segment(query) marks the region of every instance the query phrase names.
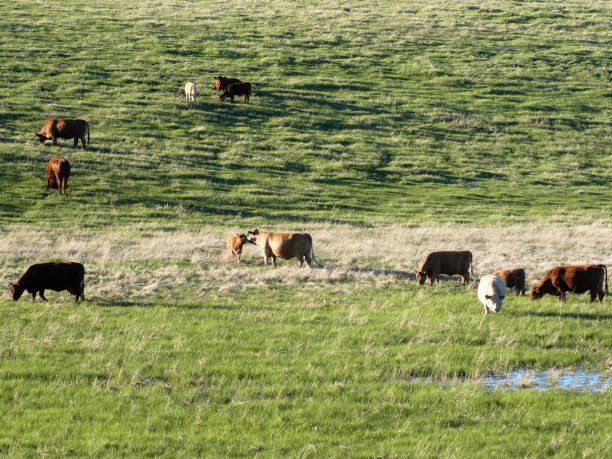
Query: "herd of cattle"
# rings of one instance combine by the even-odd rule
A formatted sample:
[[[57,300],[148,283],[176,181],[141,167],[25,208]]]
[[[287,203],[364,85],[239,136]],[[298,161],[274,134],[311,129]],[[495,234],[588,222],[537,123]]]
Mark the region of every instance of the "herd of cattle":
[[[312,238],[308,233],[288,232],[268,232],[255,229],[244,234],[231,234],[226,242],[230,256],[240,262],[243,248],[246,244],[258,245],[266,267],[270,258],[275,268],[277,258],[286,259],[296,258],[302,267],[305,260],[312,269],[314,262],[322,266],[315,258]],[[54,262],[31,265],[11,287],[13,299],[18,300],[26,290],[35,301],[37,292],[45,302],[44,290],[65,291],[84,301],[84,282],[85,270],[82,264]],[[601,303],[608,290],[606,265],[559,266],[550,270],[531,291],[530,298],[536,300],[547,294],[556,295],[560,302],[564,300],[567,292],[578,293],[590,292],[591,302],[598,298]],[[473,257],[470,251],[443,251],[429,253],[416,275],[419,284],[423,285],[429,277],[431,285],[439,281],[439,275],[460,275],[462,285],[467,285],[473,272]],[[478,288],[478,298],[483,305],[485,313],[500,311],[508,288],[515,288],[517,294],[525,294],[525,270],[521,268],[499,270],[481,278]],[[74,139],[74,147],[81,141],[84,148],[89,145],[89,125],[85,120],[53,118],[46,121],[40,132],[36,134],[41,143],[51,140],[55,146],[58,139]],[[232,103],[235,96],[244,95],[244,103],[248,103],[251,93],[251,84],[238,79],[221,76],[214,77],[213,89],[222,92],[219,98],[223,100],[229,97]],[[66,159],[54,157],[48,162],[46,170],[47,187],[58,188],[60,194],[64,194],[70,174],[70,164]],[[185,98],[191,102],[196,101],[197,91],[195,83],[189,82],[185,85]]]
[[[50,139],[57,146],[57,139],[74,139],[73,147],[77,147],[79,139],[85,149],[90,143],[89,125],[86,120],[78,119],[51,118],[46,120],[39,133],[35,133],[41,144]],[[244,103],[248,103],[251,95],[251,84],[238,79],[220,75],[213,78],[213,89],[223,92],[219,97],[222,101],[229,97],[233,104],[234,97],[240,95],[244,96]],[[57,188],[60,194],[64,194],[70,174],[70,162],[65,158],[53,157],[48,163],[46,169],[47,187]],[[185,86],[185,96],[188,101],[196,101],[197,91],[195,83],[189,82]]]

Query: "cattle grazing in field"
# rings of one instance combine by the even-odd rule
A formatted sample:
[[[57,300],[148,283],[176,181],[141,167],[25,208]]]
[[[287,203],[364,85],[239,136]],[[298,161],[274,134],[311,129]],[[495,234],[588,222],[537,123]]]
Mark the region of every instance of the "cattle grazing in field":
[[[47,189],[50,187],[57,188],[60,194],[63,195],[67,186],[68,180],[70,176],[71,169],[69,161],[65,159],[57,157],[53,157],[48,163],[46,167]]]
[[[75,296],[75,301],[84,300],[84,278],[85,272],[83,264],[71,262],[69,263],[55,262],[35,264],[29,267],[16,283],[11,284],[11,289],[13,300],[17,301],[25,291],[31,294],[34,302],[37,292],[44,301],[48,301],[43,294],[46,289],[57,291],[67,290],[70,294]]]
[[[521,268],[512,268],[496,271],[494,274],[500,277],[505,283],[507,288],[515,288],[517,296],[520,294],[525,295],[526,280],[525,282],[526,275],[525,274],[525,270]]]
[[[230,253],[232,258],[237,257],[238,264],[240,262],[242,250],[244,245],[248,243],[255,244],[251,239],[250,241],[246,234],[233,234],[228,236],[226,242],[227,248]]]
[[[248,103],[250,99],[251,93],[251,84],[247,82],[241,83],[236,83],[228,85],[223,91],[223,92],[219,97],[222,101],[229,96],[232,103],[234,102],[234,96],[244,95],[244,99],[243,103]]]
[[[439,283],[438,275],[443,274],[451,276],[457,274],[462,275],[462,285],[467,285],[469,282],[470,267],[472,266],[472,253],[469,251],[440,251],[430,253],[426,258],[417,274],[417,279],[420,285],[423,285],[429,276],[432,286],[435,280]]]
[[[40,132],[36,134],[41,144],[47,140],[53,140],[53,145],[57,145],[57,138],[68,139],[74,139],[73,147],[77,147],[79,139],[81,141],[84,148],[88,146],[90,142],[89,129],[89,125],[85,120],[79,119],[68,119],[54,118],[46,120]]]
[[[485,314],[491,312],[496,313],[501,311],[503,301],[506,295],[506,284],[498,275],[486,275],[481,278],[478,288],[478,298],[483,305]]]
[[[264,262],[264,266],[267,266],[268,259],[272,257],[272,264],[276,268],[276,258],[286,259],[298,258],[300,266],[303,266],[304,259],[312,269],[313,260],[320,266],[322,265],[315,259],[312,237],[308,233],[286,232],[278,232],[280,233],[261,231],[256,229],[252,231],[248,231],[248,239],[260,247]]]
[[[187,82],[184,89],[185,91],[185,98],[186,98],[188,102],[194,102],[196,101],[197,93],[196,84],[192,82]]]
[[[590,292],[591,303],[598,297],[601,304],[605,294],[608,293],[607,270],[605,265],[601,264],[599,265],[587,265],[565,266],[556,267],[550,270],[531,291],[530,300],[536,300],[541,298],[546,294],[556,295],[560,301],[565,300],[567,292],[578,293]],[[604,281],[605,283],[605,293],[604,291]]]
[[[236,83],[242,83],[242,81],[237,78],[229,77],[225,77],[220,75],[215,77],[214,76],[213,85],[213,89],[216,90],[221,90],[221,91],[225,90],[228,85]]]

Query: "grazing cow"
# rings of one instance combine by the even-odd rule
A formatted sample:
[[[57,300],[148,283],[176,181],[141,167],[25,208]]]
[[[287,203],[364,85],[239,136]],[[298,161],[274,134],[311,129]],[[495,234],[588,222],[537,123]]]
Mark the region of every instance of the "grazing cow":
[[[485,314],[491,312],[496,313],[501,311],[503,301],[506,295],[506,284],[498,275],[486,275],[481,278],[478,288],[478,298],[483,305]]]
[[[196,101],[197,93],[196,84],[192,82],[187,82],[184,89],[185,91],[185,98],[186,98],[188,102],[194,102]]]
[[[90,143],[89,130],[89,125],[85,120],[79,119],[69,119],[54,118],[50,119],[47,119],[40,132],[41,133],[36,134],[41,144],[48,140],[53,140],[53,145],[57,145],[57,138],[68,139],[74,139],[73,147],[77,147],[79,139],[80,139],[84,148]]]
[[[241,83],[236,83],[228,85],[223,92],[219,97],[222,102],[225,98],[230,97],[231,102],[234,103],[234,97],[240,95],[244,95],[244,99],[243,103],[248,103],[250,99],[251,93],[251,84],[247,82]]]
[[[268,259],[272,257],[272,264],[276,268],[276,258],[288,259],[297,258],[301,267],[305,260],[311,268],[313,259],[319,266],[323,266],[315,259],[312,238],[308,233],[298,233],[290,232],[278,233],[255,230],[253,231],[248,231],[248,239],[260,247],[262,255],[264,259],[264,266],[267,266]]]
[[[68,290],[70,294],[75,295],[75,301],[84,300],[84,280],[85,270],[82,264],[73,262],[69,263],[52,262],[48,263],[35,264],[29,267],[16,283],[11,284],[11,289],[13,300],[17,301],[26,290],[31,294],[34,302],[37,292],[44,301],[47,301],[44,295],[45,288],[56,291]]]
[[[603,303],[604,294],[608,293],[607,273],[607,269],[605,265],[578,265],[576,266],[564,266],[556,267],[550,270],[531,291],[530,300],[536,300],[541,298],[546,294],[557,295],[560,302],[566,299],[566,292],[577,293],[591,292],[590,293],[592,303],[598,296],[600,303]],[[603,288],[604,284],[605,279],[605,293]]]
[[[470,265],[473,271],[472,257],[472,253],[469,251],[441,251],[430,253],[425,260],[417,274],[417,278],[420,285],[424,284],[429,276],[432,286],[435,280],[439,283],[438,275],[442,274],[451,275],[458,274],[462,276],[462,285],[466,285],[469,283]]]
[[[525,276],[525,270],[521,268],[512,268],[510,269],[505,269],[497,271],[494,274],[500,277],[505,283],[508,289],[512,288],[516,288],[516,295],[522,294],[523,296],[525,293]]]
[[[219,90],[223,91],[228,85],[236,83],[241,83],[242,81],[236,78],[229,77],[225,77],[220,75],[216,77],[214,77],[213,85],[213,89],[215,90]]]
[[[53,157],[48,163],[46,167],[47,190],[51,187],[58,188],[60,195],[64,195],[71,170],[69,161],[65,159],[57,157]]]
[[[246,243],[256,244],[251,240],[244,234],[233,234],[228,236],[226,242],[227,248],[231,255],[232,259],[236,256],[239,264],[243,247]]]

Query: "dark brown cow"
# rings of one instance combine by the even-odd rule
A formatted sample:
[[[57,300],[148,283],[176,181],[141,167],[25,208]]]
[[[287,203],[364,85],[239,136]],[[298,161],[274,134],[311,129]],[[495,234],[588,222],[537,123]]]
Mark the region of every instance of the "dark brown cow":
[[[226,243],[228,250],[232,256],[232,260],[236,255],[238,263],[240,263],[241,255],[243,247],[246,243],[254,244],[256,243],[248,239],[247,235],[243,234],[233,234],[227,237]]]
[[[247,82],[241,83],[236,83],[228,85],[223,92],[219,97],[222,102],[225,98],[230,97],[231,102],[234,103],[234,97],[240,95],[244,95],[244,99],[243,103],[248,103],[250,99],[251,93],[251,84]]]
[[[537,285],[532,288],[530,296],[530,300],[536,300],[541,298],[546,294],[556,295],[560,301],[565,300],[567,292],[578,293],[590,292],[592,303],[598,296],[600,302],[603,302],[604,295],[608,292],[607,273],[607,269],[605,265],[578,265],[574,266],[562,266],[551,269],[540,281]],[[603,288],[605,280],[605,293]]]
[[[44,295],[45,288],[56,291],[68,290],[70,294],[75,295],[75,301],[84,300],[84,277],[85,273],[84,266],[79,263],[70,263],[52,262],[48,263],[35,264],[29,267],[16,283],[11,284],[11,289],[13,300],[17,301],[26,290],[31,294],[34,302],[37,292],[44,301],[47,301]]]
[[[80,139],[84,148],[90,143],[89,130],[89,125],[85,120],[79,119],[68,119],[54,118],[46,120],[46,121],[41,130],[37,135],[41,144],[47,140],[53,140],[53,145],[57,145],[57,138],[68,139],[74,139],[73,147],[77,147],[79,139]]]
[[[58,188],[60,195],[64,195],[71,170],[69,161],[65,159],[57,157],[53,157],[48,163],[46,168],[47,188],[51,187]]]
[[[276,258],[288,259],[297,258],[301,267],[305,260],[311,268],[314,260],[319,266],[323,266],[315,259],[312,238],[308,233],[302,233],[288,232],[278,233],[255,230],[253,231],[248,231],[248,239],[260,247],[264,262],[264,266],[267,266],[267,259],[272,258],[272,264],[276,268]]]
[[[220,75],[216,77],[214,77],[213,85],[213,89],[215,90],[219,90],[223,91],[228,85],[236,83],[241,83],[242,81],[236,78],[229,77],[225,77]]]
[[[526,276],[525,274],[525,270],[521,268],[511,268],[497,271],[494,274],[501,278],[505,282],[508,289],[515,288],[517,296],[520,294],[525,295],[525,280]]]
[[[417,274],[417,278],[420,285],[424,284],[429,276],[432,286],[435,280],[439,283],[439,274],[453,275],[458,274],[462,276],[462,285],[467,285],[469,282],[470,266],[472,266],[472,253],[469,251],[440,251],[430,253],[425,260]]]

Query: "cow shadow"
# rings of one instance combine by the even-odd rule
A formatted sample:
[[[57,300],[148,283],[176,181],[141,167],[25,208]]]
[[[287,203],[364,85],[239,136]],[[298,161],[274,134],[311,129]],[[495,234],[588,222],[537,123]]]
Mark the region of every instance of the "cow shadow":
[[[573,319],[592,320],[608,320],[612,319],[612,314],[580,313],[582,312],[564,312],[542,311],[517,311],[512,313],[512,315],[517,316],[544,317],[552,317]]]

